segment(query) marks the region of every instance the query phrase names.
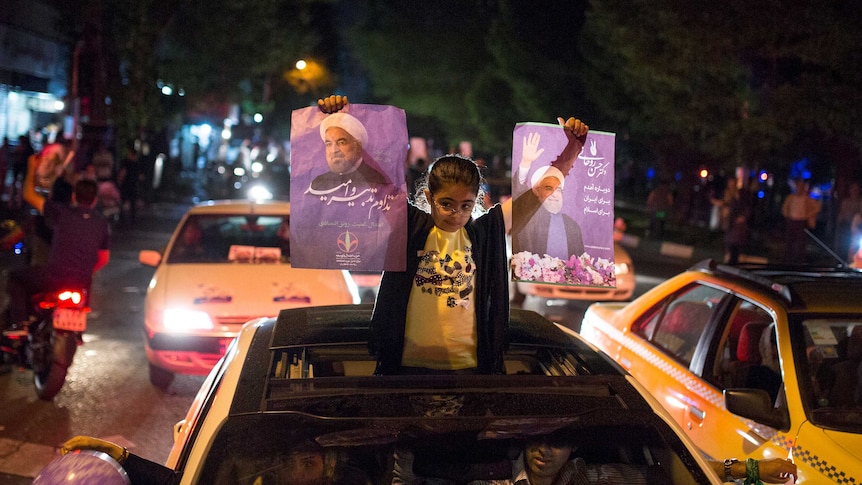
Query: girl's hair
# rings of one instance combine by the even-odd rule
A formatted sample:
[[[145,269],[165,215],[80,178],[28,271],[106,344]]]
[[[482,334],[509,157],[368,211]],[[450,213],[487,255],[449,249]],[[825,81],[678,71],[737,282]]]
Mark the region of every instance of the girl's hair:
[[[416,184],[415,202],[418,207],[428,211],[430,207],[424,195],[424,189],[428,189],[432,194],[447,186],[460,185],[470,188],[477,196],[476,206],[481,214],[485,209],[482,185],[484,181],[477,165],[472,159],[456,154],[450,154],[439,157],[429,166],[423,179]]]

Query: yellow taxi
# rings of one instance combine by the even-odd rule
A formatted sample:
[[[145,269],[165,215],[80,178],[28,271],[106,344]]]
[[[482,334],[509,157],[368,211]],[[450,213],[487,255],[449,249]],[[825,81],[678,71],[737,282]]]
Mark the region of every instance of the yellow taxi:
[[[580,334],[629,371],[667,410],[709,458],[791,458],[799,468],[798,483],[862,484],[862,272],[853,269],[766,265],[720,265],[707,260],[666,281],[629,303],[595,303],[585,312]]]

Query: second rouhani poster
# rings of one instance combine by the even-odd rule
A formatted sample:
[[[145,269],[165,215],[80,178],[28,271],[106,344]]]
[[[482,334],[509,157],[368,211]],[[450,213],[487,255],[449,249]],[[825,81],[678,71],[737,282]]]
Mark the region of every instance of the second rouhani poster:
[[[580,142],[568,137],[560,125],[540,123],[521,123],[516,125],[513,135],[513,164],[512,185],[513,207],[512,246],[512,277],[517,281],[566,285],[615,286],[613,229],[614,213],[614,164],[615,134],[590,130],[580,152],[576,149]]]

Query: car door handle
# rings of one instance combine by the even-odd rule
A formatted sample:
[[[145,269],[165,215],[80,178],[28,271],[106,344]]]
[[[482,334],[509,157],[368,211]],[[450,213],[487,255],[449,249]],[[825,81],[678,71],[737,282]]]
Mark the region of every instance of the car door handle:
[[[689,413],[695,418],[699,421],[703,421],[705,417],[706,412],[702,410],[695,406],[690,405],[689,408]]]

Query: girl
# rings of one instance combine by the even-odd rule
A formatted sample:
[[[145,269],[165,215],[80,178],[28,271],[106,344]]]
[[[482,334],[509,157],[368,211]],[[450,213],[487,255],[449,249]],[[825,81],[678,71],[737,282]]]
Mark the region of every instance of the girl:
[[[446,155],[435,160],[429,167],[417,191],[415,204],[408,204],[408,230],[407,267],[405,272],[385,272],[382,278],[371,322],[372,336],[369,350],[378,357],[376,374],[483,373],[504,373],[503,357],[509,313],[508,260],[505,235],[511,227],[511,201],[496,205],[485,211],[480,203],[482,178],[478,167],[471,159],[457,155]],[[588,127],[579,120],[558,118],[571,142],[580,144],[568,153],[580,154]],[[346,96],[331,96],[318,102],[321,111],[332,114],[348,104]]]

